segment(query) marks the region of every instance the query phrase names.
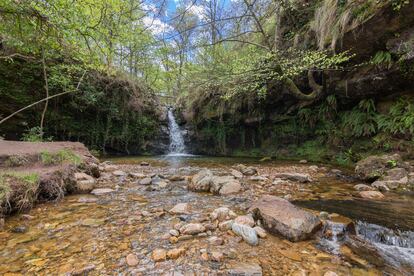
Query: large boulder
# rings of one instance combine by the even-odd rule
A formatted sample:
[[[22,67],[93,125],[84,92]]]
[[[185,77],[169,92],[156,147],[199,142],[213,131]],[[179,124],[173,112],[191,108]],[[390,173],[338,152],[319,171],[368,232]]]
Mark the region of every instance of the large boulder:
[[[261,220],[264,228],[271,233],[281,235],[294,242],[308,239],[312,237],[315,232],[321,228],[322,224],[319,218],[311,213],[297,207],[286,200],[275,196],[266,195],[254,202],[250,208],[250,212],[252,212],[254,217]]]
[[[76,174],[75,172],[76,186],[76,192],[83,193],[88,193],[92,191],[94,189],[96,181],[95,180],[93,177],[85,173],[81,172],[77,172]]]
[[[357,162],[355,169],[355,173],[359,176],[358,177],[364,180],[371,181],[375,180],[385,175],[386,172],[393,168],[398,167],[404,166],[400,154],[394,154],[392,155],[370,156]]]

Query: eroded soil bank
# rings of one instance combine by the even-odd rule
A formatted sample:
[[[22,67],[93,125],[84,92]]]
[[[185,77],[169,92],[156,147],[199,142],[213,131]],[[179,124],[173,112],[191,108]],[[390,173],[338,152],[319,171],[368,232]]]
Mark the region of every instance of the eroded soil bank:
[[[227,207],[238,215],[245,215],[251,204],[263,195],[274,195],[291,200],[354,200],[359,192],[352,187],[357,183],[344,172],[319,165],[269,162],[264,164],[255,160],[192,158],[186,160],[150,159],[112,159],[113,164],[104,163],[100,165],[101,175],[97,180],[93,194],[67,196],[60,202],[39,204],[32,211],[8,217],[4,229],[0,234],[0,273],[48,275],[111,275],[119,273],[123,275],[225,275],[240,272],[250,275],[345,275],[381,275],[389,267],[370,263],[365,257],[354,254],[348,246],[338,244],[339,252],[331,252],[322,246],[323,235],[319,234],[310,240],[292,243],[282,236],[267,233],[265,238],[260,238],[257,246],[250,245],[232,231],[218,225],[211,215],[218,207]],[[242,188],[237,193],[225,195],[187,191],[193,175],[207,168],[216,176],[237,175]],[[311,181],[281,180],[275,176],[281,173],[298,173],[309,177]],[[250,176],[237,174],[237,163],[252,165],[257,169],[257,174]],[[329,221],[349,223],[349,219],[336,214],[311,211],[317,215],[323,217]],[[188,236],[181,227],[189,224],[202,225]],[[382,201],[391,202],[401,199],[397,193],[388,192]],[[176,212],[170,210],[179,203],[187,203],[186,209]],[[412,205],[412,201],[406,201],[405,206]],[[394,275],[405,273],[393,270]]]

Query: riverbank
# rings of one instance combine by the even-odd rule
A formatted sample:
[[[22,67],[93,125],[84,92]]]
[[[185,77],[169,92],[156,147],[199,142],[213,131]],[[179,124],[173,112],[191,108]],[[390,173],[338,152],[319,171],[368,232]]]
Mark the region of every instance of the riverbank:
[[[271,195],[291,201],[332,200],[336,202],[362,200],[369,202],[388,202],[391,209],[400,198],[400,194],[390,191],[384,193],[385,199],[362,199],[358,190],[353,187],[360,183],[343,171],[322,165],[293,163],[263,163],[252,160],[191,157],[182,159],[170,158],[134,158],[129,157],[126,161],[118,158],[98,164],[101,174],[96,181],[95,190],[90,195],[69,195],[59,203],[41,203],[31,211],[9,217],[0,237],[2,241],[0,273],[34,274],[109,275],[115,273],[143,275],[179,275],[190,272],[197,274],[204,273],[211,275],[228,274],[232,271],[247,273],[252,271],[261,275],[380,275],[386,270],[394,275],[407,274],[405,270],[399,271],[385,260],[372,263],[372,254],[356,254],[351,247],[341,241],[341,234],[328,228],[333,223],[350,224],[350,219],[331,212],[307,211],[323,223],[324,228],[309,239],[293,243],[285,234],[274,234],[259,220],[248,220],[250,207],[266,195]],[[258,245],[250,245],[236,229],[228,228],[214,214],[219,207],[226,207],[236,214],[235,220],[266,229],[258,239]],[[207,169],[211,174],[208,192],[196,192],[201,182],[196,182],[200,174],[208,175]],[[413,210],[412,201],[406,201],[403,206],[408,210]],[[326,246],[327,242],[336,246],[339,251],[333,251]],[[407,221],[404,213],[400,212],[400,220]]]

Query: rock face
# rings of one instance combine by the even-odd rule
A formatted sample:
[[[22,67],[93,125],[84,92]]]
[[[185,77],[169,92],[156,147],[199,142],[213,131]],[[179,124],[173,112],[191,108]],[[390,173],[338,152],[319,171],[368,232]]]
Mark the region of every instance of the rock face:
[[[292,241],[299,241],[309,239],[317,230],[321,228],[322,224],[318,217],[293,205],[287,200],[273,196],[265,195],[251,205],[250,211],[253,212],[255,218],[262,220],[263,226],[269,233],[281,235]]]
[[[215,194],[226,195],[237,193],[241,191],[241,185],[239,181],[233,176],[214,176],[210,170],[203,170],[194,175],[191,181],[188,185],[188,189],[192,191],[201,192],[207,192],[209,191]]]
[[[384,173],[394,167],[402,165],[402,161],[401,156],[397,154],[392,155],[370,156],[366,158],[361,160],[357,163],[355,168],[355,172],[361,179],[369,181],[375,180],[386,174]]]

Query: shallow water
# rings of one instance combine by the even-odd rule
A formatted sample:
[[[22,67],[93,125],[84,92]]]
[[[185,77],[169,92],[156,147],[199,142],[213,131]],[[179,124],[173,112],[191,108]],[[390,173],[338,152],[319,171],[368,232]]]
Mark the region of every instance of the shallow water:
[[[28,218],[20,214],[7,218],[5,231],[0,232],[0,274],[13,273],[24,275],[63,275],[77,270],[92,267],[90,275],[161,275],[172,271],[191,272],[198,274],[214,275],[224,271],[231,263],[252,262],[260,264],[265,275],[287,275],[307,271],[309,275],[322,275],[328,271],[334,271],[339,275],[380,275],[380,271],[369,265],[363,266],[350,263],[339,255],[324,252],[312,241],[292,243],[280,237],[270,236],[261,240],[258,247],[249,246],[230,233],[213,232],[226,240],[224,245],[213,246],[207,242],[207,237],[198,237],[173,244],[163,237],[179,220],[192,221],[201,220],[217,207],[227,206],[238,213],[243,214],[252,200],[263,194],[273,194],[294,199],[346,199],[353,198],[351,194],[354,183],[328,176],[321,172],[315,172],[312,177],[315,181],[311,184],[290,184],[286,186],[275,186],[270,183],[245,182],[246,191],[238,195],[225,197],[199,193],[187,192],[185,181],[172,182],[166,189],[152,190],[124,177],[112,177],[111,180],[101,182],[99,186],[115,188],[116,192],[102,196],[82,195],[67,196],[62,202],[41,204],[28,213],[32,217]],[[164,157],[144,157],[110,158],[114,163],[122,164],[120,169],[127,171],[169,175],[174,174],[191,175],[192,170],[207,167],[219,173],[238,163],[257,165],[261,175],[267,175],[270,179],[273,172],[288,170],[310,172],[309,165],[299,165],[292,162],[272,162],[262,163],[255,159],[227,158],[205,158],[193,156],[178,160],[170,160]],[[156,263],[151,259],[151,252],[157,248],[186,248],[185,256],[177,259]],[[223,262],[204,261],[200,258],[201,250],[225,252],[227,258]],[[189,202],[191,207],[191,214],[183,216],[171,215],[166,211],[181,202]],[[139,260],[138,266],[129,268],[124,258],[131,253],[136,254]],[[24,233],[12,233],[17,226],[25,226],[28,230]],[[137,165],[143,161],[150,162],[150,168]]]

